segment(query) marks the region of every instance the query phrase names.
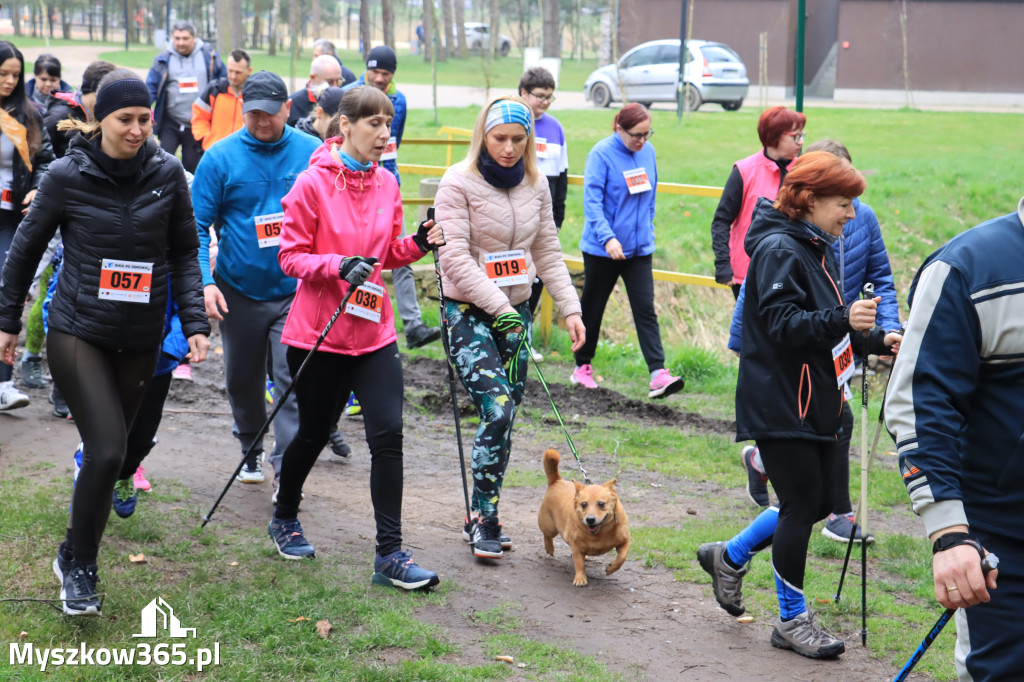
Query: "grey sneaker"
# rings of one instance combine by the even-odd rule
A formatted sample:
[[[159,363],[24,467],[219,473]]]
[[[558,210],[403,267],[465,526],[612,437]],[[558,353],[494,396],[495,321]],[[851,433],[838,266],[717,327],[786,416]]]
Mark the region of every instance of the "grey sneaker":
[[[757,505],[761,507],[767,507],[770,503],[770,499],[767,487],[768,477],[764,474],[757,470],[753,463],[753,457],[757,450],[756,446],[745,446],[741,452],[741,460],[747,475],[747,485],[746,489],[748,498]]]
[[[406,337],[408,349],[418,348],[440,339],[442,330],[438,327],[429,327],[422,323],[406,330]]]
[[[852,530],[854,533],[853,538],[853,542],[857,544],[864,542],[871,544],[876,540],[870,533],[864,536],[861,527],[857,526],[854,532],[854,517],[853,513],[839,515],[830,514],[829,518],[821,532],[824,537],[843,543],[849,543]]]
[[[741,616],[745,611],[742,596],[742,579],[749,570],[749,565],[745,565],[740,569],[734,569],[725,562],[724,555],[726,548],[726,542],[702,543],[697,552],[697,558],[702,568],[712,577],[714,594],[720,606],[730,614],[734,616]]]
[[[21,385],[33,389],[45,388],[47,384],[43,375],[42,362],[41,357],[37,356],[35,357],[23,357],[20,364],[21,380]]]
[[[782,649],[790,649],[806,657],[817,659],[835,658],[845,652],[845,645],[843,641],[830,635],[821,629],[814,621],[814,613],[807,611],[789,621],[777,620],[770,639],[772,646]]]

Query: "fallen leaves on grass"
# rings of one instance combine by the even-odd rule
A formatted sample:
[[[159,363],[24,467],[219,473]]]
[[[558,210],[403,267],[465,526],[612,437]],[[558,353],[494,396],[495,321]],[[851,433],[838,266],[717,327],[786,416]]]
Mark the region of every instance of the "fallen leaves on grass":
[[[304,616],[299,616],[299,617],[292,619],[288,619],[288,622],[296,623],[306,621],[310,621],[310,619]]]
[[[496,661],[502,661],[510,664],[514,664],[514,657],[507,655],[499,655],[494,657]]]
[[[737,618],[736,617],[736,622],[745,624],[752,623],[755,619],[751,616],[742,616]]]
[[[147,563],[147,560],[143,553],[137,554],[129,554],[129,561],[132,563]]]
[[[332,627],[328,620],[324,619],[316,622],[315,626],[318,633],[321,637],[327,639],[332,629]]]

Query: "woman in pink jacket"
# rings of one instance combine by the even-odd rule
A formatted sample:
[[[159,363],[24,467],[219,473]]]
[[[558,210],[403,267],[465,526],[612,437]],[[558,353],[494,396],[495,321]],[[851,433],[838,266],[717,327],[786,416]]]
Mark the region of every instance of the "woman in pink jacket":
[[[315,549],[306,541],[297,514],[305,480],[327,440],[343,401],[353,391],[362,405],[371,462],[370,489],[377,529],[373,582],[408,589],[427,588],[440,582],[437,575],[412,563],[411,552],[402,550],[401,517],[403,474],[402,432],[403,380],[391,305],[377,264],[388,270],[417,261],[435,244],[444,244],[440,228],[428,221],[415,234],[403,239],[403,215],[397,180],[377,165],[390,135],[393,107],[387,96],[373,87],[358,87],[344,94],[337,115],[342,137],[330,138],[312,155],[309,166],[282,201],[284,212],[278,258],[284,273],[300,280],[282,335],[290,368],[294,376],[350,287],[358,288],[295,384],[300,420],[299,431],[283,455],[276,509],[268,530],[281,556],[287,559],[313,558]]]
[[[449,168],[440,184],[435,201],[437,223],[445,227],[446,244],[440,251],[450,351],[461,380],[474,401],[480,420],[472,452],[473,481],[472,518],[466,519],[464,535],[478,557],[499,558],[512,542],[499,531],[498,504],[503,477],[509,461],[512,424],[522,398],[530,354],[531,315],[529,300],[534,276],[541,277],[565,319],[575,352],[586,341],[579,300],[562,258],[547,180],[537,169],[531,110],[516,96],[493,99],[478,115],[467,159]]]

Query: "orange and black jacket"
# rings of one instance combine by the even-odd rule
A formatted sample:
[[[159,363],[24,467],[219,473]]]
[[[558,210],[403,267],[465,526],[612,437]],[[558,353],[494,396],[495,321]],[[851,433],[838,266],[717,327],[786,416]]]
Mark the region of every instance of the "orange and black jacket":
[[[226,78],[220,78],[210,83],[206,89],[192,105],[191,127],[194,138],[201,144],[204,151],[218,141],[228,136],[243,126],[242,111],[242,97],[234,95]]]

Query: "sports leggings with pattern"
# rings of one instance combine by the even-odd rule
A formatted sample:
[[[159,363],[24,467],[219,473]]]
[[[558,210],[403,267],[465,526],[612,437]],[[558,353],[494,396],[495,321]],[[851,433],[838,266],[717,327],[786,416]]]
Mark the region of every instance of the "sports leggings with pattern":
[[[474,306],[458,301],[446,300],[447,331],[453,363],[463,385],[473,400],[480,420],[472,451],[473,486],[472,508],[485,516],[496,515],[504,475],[509,461],[512,428],[517,409],[522,400],[530,355],[528,344],[521,344],[524,333],[530,340],[531,318],[528,300],[514,307],[526,323],[523,332],[504,334],[492,330],[493,318]],[[510,362],[516,357],[516,376],[510,381]]]
[[[49,364],[54,381],[69,406],[84,445],[83,462],[74,490],[69,518],[69,530],[75,561],[83,565],[95,563],[99,546],[111,508],[113,488],[125,462],[129,431],[145,395],[154,371],[157,358],[157,342],[151,351],[131,353],[97,347],[77,337],[51,328],[47,340]]]

